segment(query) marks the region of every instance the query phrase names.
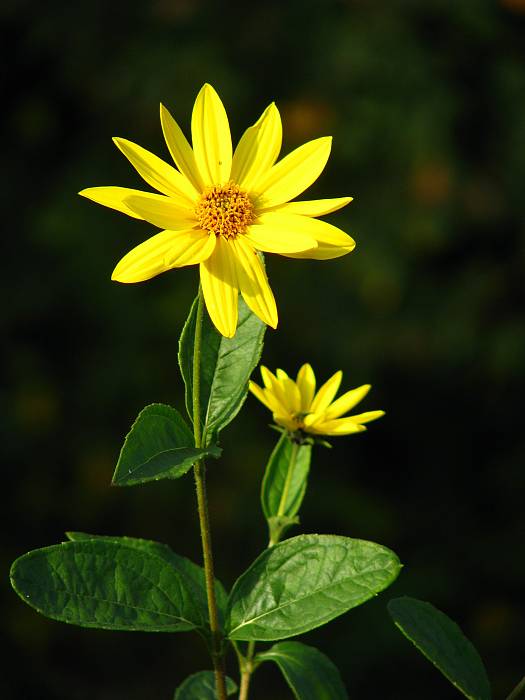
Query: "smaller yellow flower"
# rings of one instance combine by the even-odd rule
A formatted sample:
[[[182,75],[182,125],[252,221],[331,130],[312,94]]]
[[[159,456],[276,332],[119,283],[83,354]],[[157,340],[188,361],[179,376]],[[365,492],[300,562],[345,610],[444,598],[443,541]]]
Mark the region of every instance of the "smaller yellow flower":
[[[265,367],[260,366],[264,389],[250,380],[249,389],[273,414],[274,422],[292,432],[301,431],[316,435],[345,435],[365,431],[365,424],[383,416],[385,412],[380,410],[342,417],[347,412],[356,406],[366,395],[370,389],[370,385],[364,385],[345,393],[334,401],[342,379],[342,372],[338,371],[316,391],[316,380],[311,364],[304,364],[300,369],[294,382],[283,370],[278,368],[275,375]]]

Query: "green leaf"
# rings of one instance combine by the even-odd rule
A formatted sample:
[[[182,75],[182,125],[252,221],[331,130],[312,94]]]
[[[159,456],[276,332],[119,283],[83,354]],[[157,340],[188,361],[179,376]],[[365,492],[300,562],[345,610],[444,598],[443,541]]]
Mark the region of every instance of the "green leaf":
[[[291,641],[277,643],[267,651],[260,653],[256,656],[256,661],[274,661],[279,667],[295,696],[299,700],[348,700],[348,696],[339,672],[337,668],[327,656],[315,648],[298,642]]]
[[[220,431],[236,416],[246,397],[249,377],[258,363],[262,350],[265,324],[252,313],[239,296],[239,315],[236,335],[230,339],[223,337],[215,328],[206,312],[203,312],[200,392],[201,422],[203,429],[203,444],[207,446],[216,439]],[[193,366],[193,352],[197,303],[197,298],[193,304],[180,338],[179,347],[179,362],[186,389],[186,403],[188,414],[192,418]]]
[[[211,445],[206,449],[196,449],[193,434],[177,410],[164,404],[151,404],[142,410],[128,433],[121,451],[113,478],[113,484],[120,486],[130,486],[164,478],[178,478],[187,472],[195,462],[206,456],[218,457],[222,451],[215,445]]]
[[[116,543],[135,548],[148,552],[163,559],[175,569],[181,577],[185,578],[187,587],[193,589],[194,599],[200,614],[200,627],[208,628],[208,610],[205,575],[204,569],[190,560],[176,553],[167,545],[153,541],[139,538],[98,535],[67,531],[66,536],[72,541],[99,540]],[[215,589],[219,620],[222,626],[224,622],[228,599],[228,595],[220,581],[215,578]]]
[[[174,700],[217,700],[217,696],[215,690],[215,677],[213,671],[202,671],[188,677],[179,687],[175,693]],[[227,695],[231,695],[235,693],[237,689],[235,682],[230,678],[226,676],[226,685]]]
[[[490,700],[491,696],[490,686],[484,665],[476,649],[464,635],[458,625],[447,616],[429,603],[408,597],[392,599],[388,604],[388,610],[395,624],[401,631],[447,678],[462,694],[471,700]]]
[[[287,434],[283,433],[272,453],[268,462],[262,484],[261,495],[261,500],[263,511],[267,519],[278,516],[285,516],[292,519],[299,511],[306,489],[311,457],[311,444],[298,445],[292,442]],[[295,464],[291,465],[294,447],[296,451]],[[286,487],[290,466],[293,466],[287,488]]]
[[[11,582],[15,590],[23,600],[43,615],[63,622],[95,628],[130,631],[155,631],[176,632],[201,628],[203,623],[195,588],[185,575],[164,559],[148,550],[102,538],[68,542],[32,551],[16,560],[11,569]]]
[[[226,630],[230,638],[237,640],[251,640],[272,641],[300,634],[324,624],[346,611],[363,603],[392,583],[399,573],[401,566],[396,555],[385,547],[370,542],[332,535],[302,535],[285,541],[263,552],[235,584],[230,594]]]

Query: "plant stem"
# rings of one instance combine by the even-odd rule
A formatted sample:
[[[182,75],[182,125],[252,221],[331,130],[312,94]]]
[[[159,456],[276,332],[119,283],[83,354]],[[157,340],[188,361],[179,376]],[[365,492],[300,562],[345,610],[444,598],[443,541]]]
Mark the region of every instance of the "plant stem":
[[[508,696],[506,700],[516,700],[522,693],[525,689],[525,677],[523,677],[521,681],[518,684],[511,692]]]
[[[283,516],[285,511],[289,491],[291,484],[296,461],[299,447],[298,443],[292,440],[292,451],[285,483],[281,497],[278,510],[277,517]]]
[[[246,657],[239,656],[241,674],[240,689],[238,700],[248,700],[248,696],[251,678],[252,674],[256,667],[253,663],[253,659],[255,651],[255,641],[250,641],[248,645]],[[292,439],[292,450],[285,482],[278,509],[277,517],[282,517],[285,511],[289,491],[291,485],[299,448],[299,444]],[[272,535],[268,546],[270,547],[276,544],[279,540],[282,530],[279,530],[277,535]]]
[[[211,634],[211,652],[215,675],[216,691],[218,700],[227,700],[224,665],[223,640],[218,615],[214,581],[215,582],[206,486],[206,467],[203,459],[194,465],[194,473],[197,497],[198,510],[204,565],[209,618]],[[203,305],[203,296],[201,286],[199,290],[195,330],[193,360],[193,421],[195,444],[197,448],[202,447],[202,438],[200,418],[200,362],[202,331]]]
[[[239,698],[238,700],[248,700],[248,696],[251,677],[254,669],[252,663],[255,650],[255,641],[250,641],[248,645],[247,654],[243,661],[241,675]]]

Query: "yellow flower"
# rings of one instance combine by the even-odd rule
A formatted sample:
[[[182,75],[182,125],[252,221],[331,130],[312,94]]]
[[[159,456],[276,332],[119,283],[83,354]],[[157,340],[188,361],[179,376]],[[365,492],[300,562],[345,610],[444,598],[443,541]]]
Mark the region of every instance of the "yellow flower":
[[[338,371],[316,392],[316,380],[312,367],[305,363],[300,369],[294,382],[283,370],[277,369],[276,376],[265,367],[260,366],[264,389],[250,380],[249,389],[273,414],[274,422],[292,432],[301,431],[316,435],[343,435],[365,431],[365,424],[384,415],[384,411],[372,411],[351,416],[341,417],[348,411],[355,407],[366,395],[370,389],[370,385],[365,385],[349,391],[334,401],[342,379],[342,372]]]
[[[279,112],[274,104],[270,105],[255,124],[247,129],[233,153],[229,124],[223,104],[213,88],[205,84],[196,98],[191,121],[193,149],[166,108],[160,107],[161,124],[166,142],[177,169],[141,147],[125,139],[115,137],[114,142],[146,182],[162,194],[119,187],[96,187],[83,190],[78,194],[137,219],[143,219],[163,230],[130,251],[117,265],[112,275],[112,280],[127,283],[144,281],[172,268],[198,264],[205,302],[212,321],[223,336],[231,337],[235,334],[239,291],[252,311],[269,326],[277,327],[277,309],[258,250],[296,258],[331,259],[351,252],[355,246],[353,239],[338,228],[314,218],[340,209],[351,201],[351,197],[290,202],[318,178],[330,155],[331,137],[322,137],[304,144],[276,163],[281,148],[282,130]]]

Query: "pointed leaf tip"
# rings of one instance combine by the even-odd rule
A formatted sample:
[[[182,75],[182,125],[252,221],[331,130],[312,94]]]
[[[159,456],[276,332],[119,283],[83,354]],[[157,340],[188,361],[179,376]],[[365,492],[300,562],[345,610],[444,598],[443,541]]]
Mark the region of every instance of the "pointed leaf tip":
[[[113,485],[130,486],[164,478],[178,478],[186,473],[196,461],[206,456],[218,457],[221,452],[219,447],[211,444],[206,448],[196,448],[192,432],[178,411],[172,407],[162,404],[151,404],[143,409],[132,426],[124,442],[113,478]]]
[[[426,658],[433,663],[462,694],[470,700],[491,700],[491,689],[485,668],[477,650],[465,636],[457,624],[446,615],[429,603],[408,597],[392,599],[388,604],[388,610],[395,624]]]

